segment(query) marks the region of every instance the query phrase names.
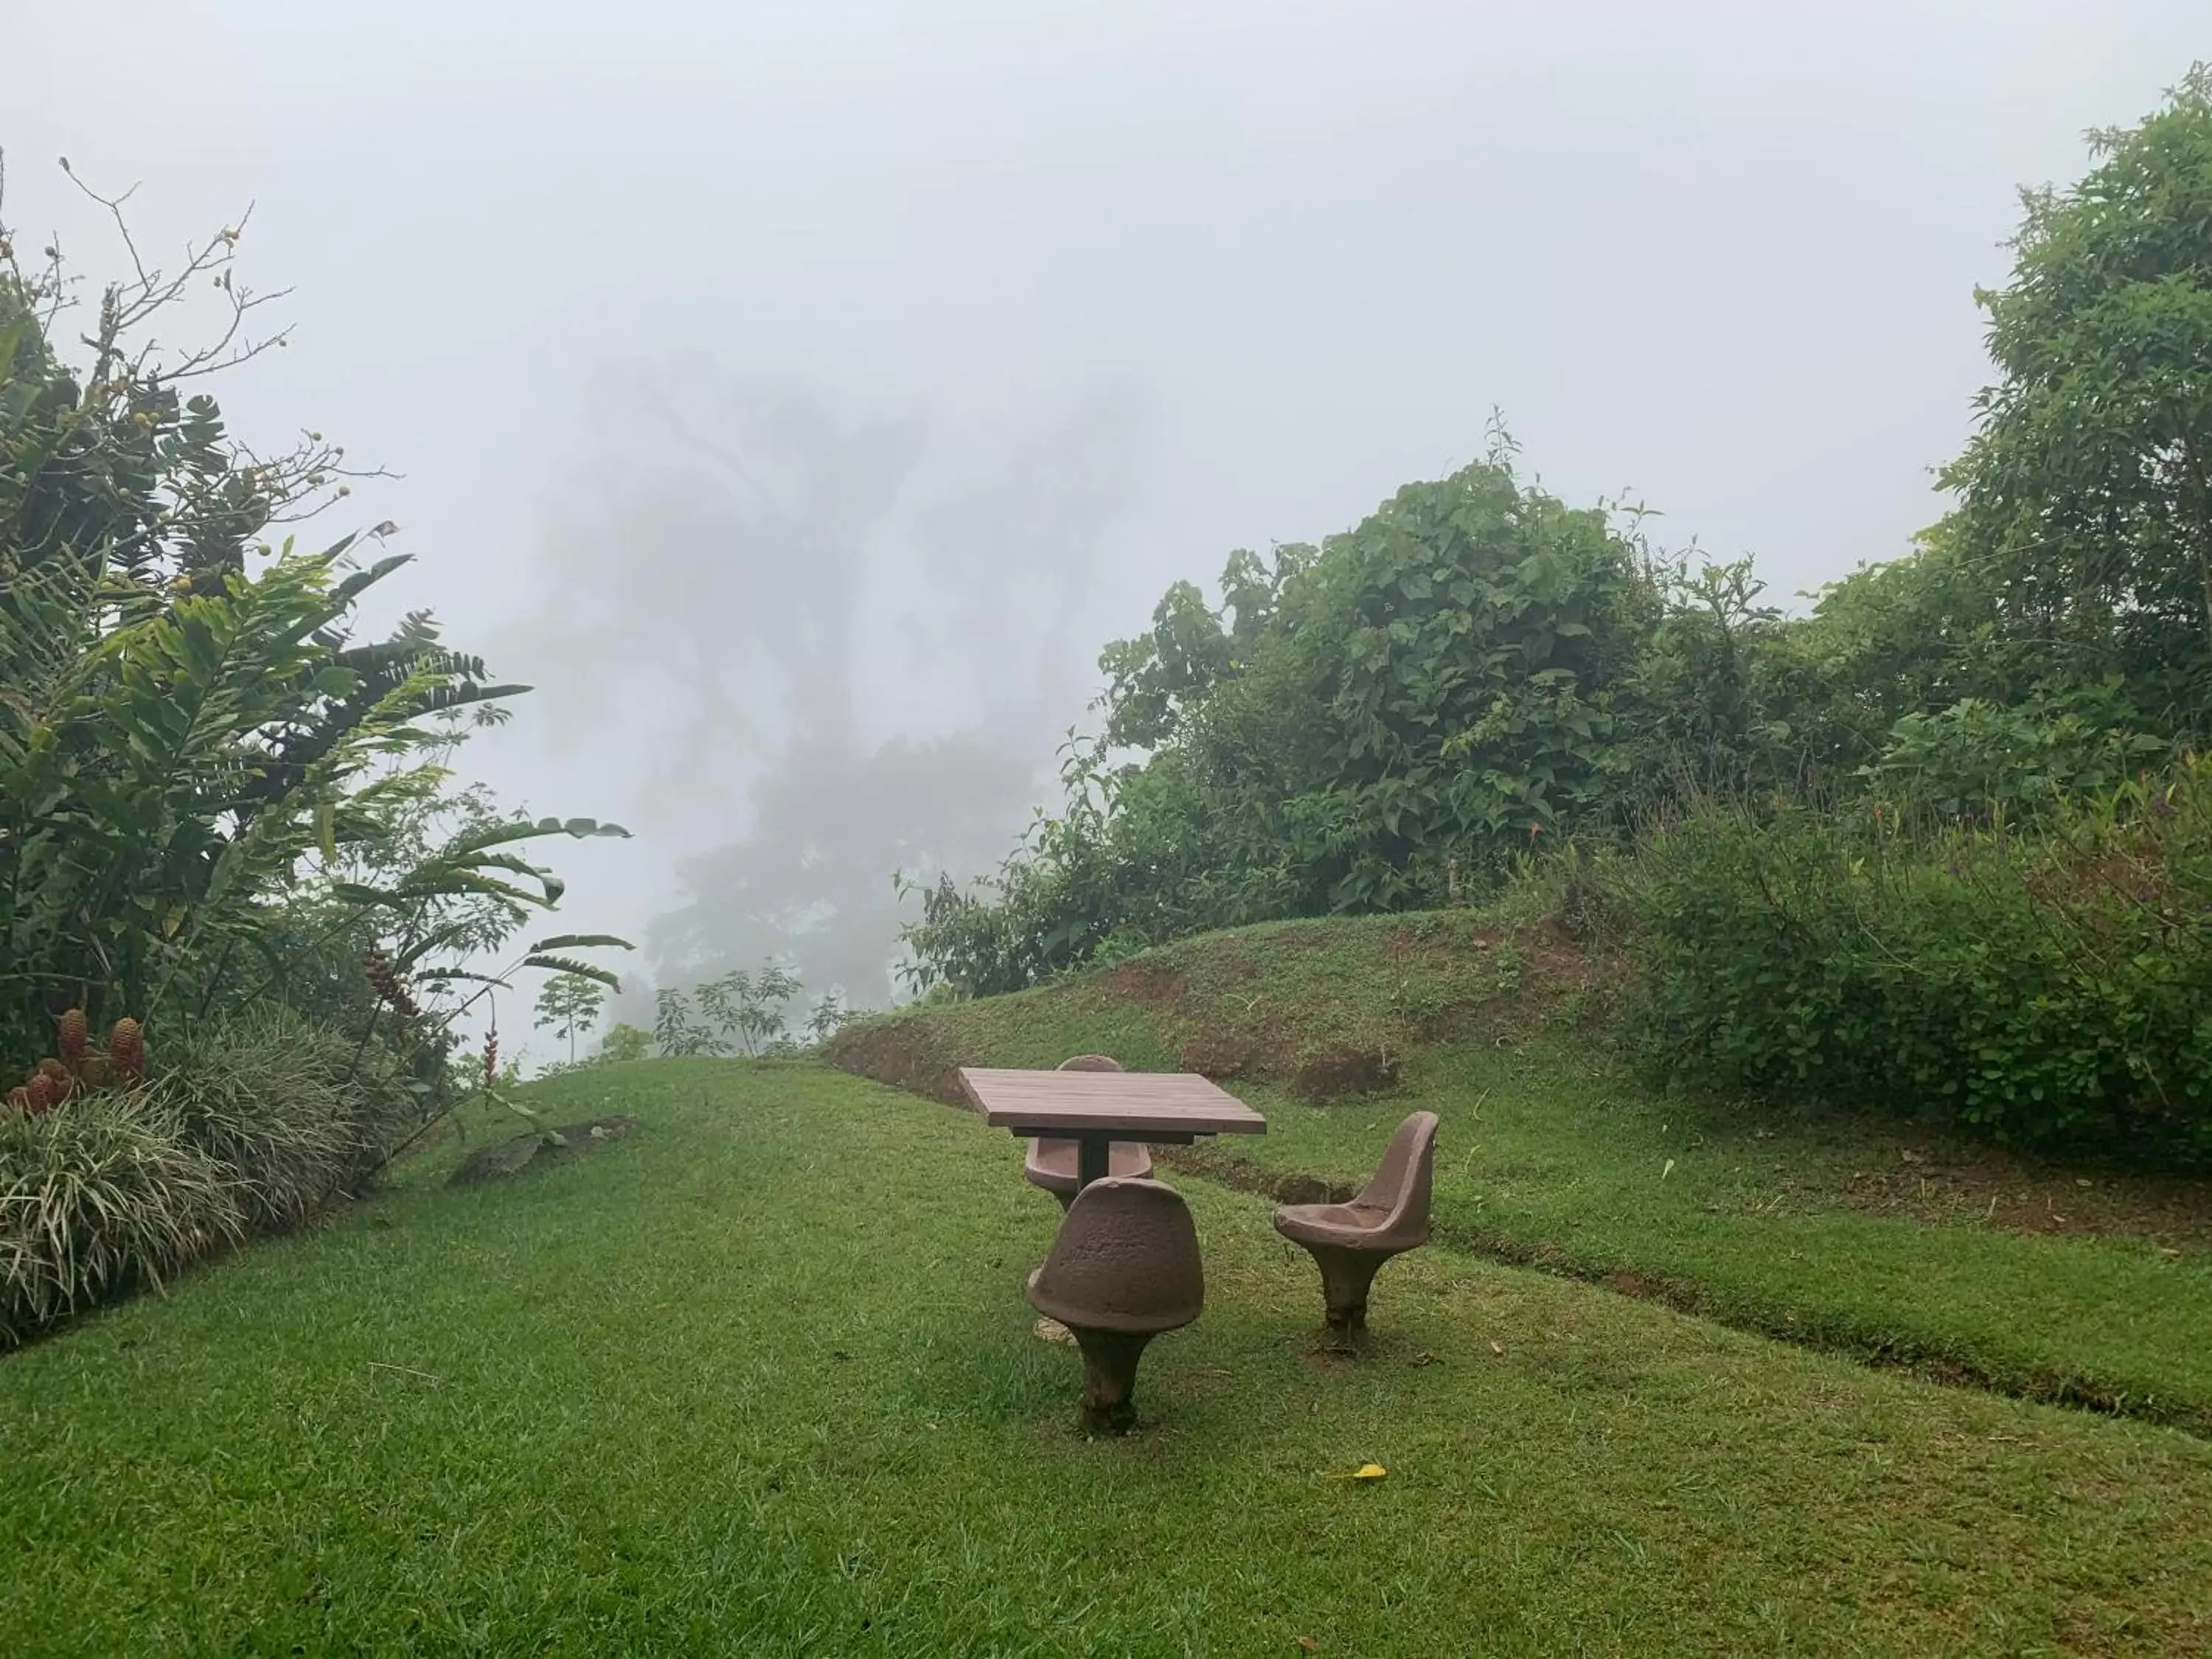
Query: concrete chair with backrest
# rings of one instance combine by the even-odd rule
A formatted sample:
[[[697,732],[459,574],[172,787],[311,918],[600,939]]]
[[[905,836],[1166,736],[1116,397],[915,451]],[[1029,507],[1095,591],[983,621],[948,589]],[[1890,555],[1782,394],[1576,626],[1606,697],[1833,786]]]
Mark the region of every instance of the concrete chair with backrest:
[[[1197,1236],[1187,1205],[1177,1191],[1156,1181],[1109,1176],[1092,1182],[1074,1197],[1046,1261],[1028,1279],[1027,1297],[1039,1312],[1068,1328],[1085,1361],[1084,1407],[1087,1425],[1121,1434],[1134,1424],[1133,1381],[1143,1351],[1155,1334],[1189,1324],[1198,1317],[1203,1304],[1203,1275]]]
[[[1073,1139],[1048,1138],[1031,1141],[1025,1163],[1025,1179],[1031,1184],[1053,1193],[1065,1212],[1075,1197],[1079,1184],[1079,1145]],[[1149,1178],[1153,1171],[1149,1152],[1144,1145],[1116,1142],[1109,1144],[1108,1175],[1119,1177]],[[1119,1062],[1103,1054],[1077,1055],[1063,1061],[1057,1069],[1064,1071],[1121,1072]]]
[[[1369,1289],[1377,1271],[1390,1257],[1427,1243],[1437,1115],[1417,1111],[1401,1123],[1378,1170],[1363,1191],[1347,1203],[1294,1206],[1279,1209],[1273,1221],[1278,1231],[1313,1254],[1322,1275],[1328,1325],[1346,1335],[1364,1331]]]

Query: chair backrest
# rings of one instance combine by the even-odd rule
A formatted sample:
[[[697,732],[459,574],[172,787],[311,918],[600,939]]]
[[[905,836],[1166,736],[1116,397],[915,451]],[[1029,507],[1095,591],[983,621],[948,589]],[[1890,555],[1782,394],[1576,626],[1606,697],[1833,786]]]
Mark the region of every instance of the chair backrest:
[[[1435,1114],[1423,1111],[1411,1114],[1401,1125],[1374,1176],[1353,1202],[1358,1207],[1385,1212],[1379,1231],[1387,1233],[1420,1231],[1425,1236],[1431,1200],[1435,1139],[1439,1121]]]
[[[1109,1056],[1099,1054],[1083,1054],[1072,1057],[1061,1062],[1056,1069],[1062,1071],[1089,1072],[1121,1072],[1125,1069],[1118,1061]]]
[[[1106,1177],[1085,1187],[1069,1207],[1032,1289],[1030,1299],[1040,1310],[1071,1327],[1134,1333],[1158,1332],[1188,1324],[1203,1307],[1203,1274],[1197,1235],[1182,1194],[1160,1182],[1134,1177]]]

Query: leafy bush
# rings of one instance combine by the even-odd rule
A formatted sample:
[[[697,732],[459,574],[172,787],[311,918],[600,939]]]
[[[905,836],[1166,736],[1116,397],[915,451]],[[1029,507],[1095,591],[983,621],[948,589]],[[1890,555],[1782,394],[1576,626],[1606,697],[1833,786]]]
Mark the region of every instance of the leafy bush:
[[[16,1343],[42,1326],[128,1288],[155,1285],[203,1255],[244,1237],[247,1225],[235,1174],[191,1139],[178,1113],[151,1091],[135,1090],[85,1094],[44,1114],[0,1113],[0,1346]]]
[[[1913,713],[1899,719],[1883,750],[1859,773],[1878,796],[1893,805],[1923,806],[1951,817],[1984,819],[2002,811],[2017,819],[2042,813],[2072,796],[2106,796],[2141,770],[2171,758],[2172,744],[2138,730],[2120,701],[2120,684],[2110,682],[2061,694],[2036,694],[2008,708],[1971,696],[1934,714]]]
[[[1988,343],[2000,377],[1979,398],[1981,423],[1963,453],[1941,477],[1961,498],[1947,529],[1966,556],[1987,571],[1999,636],[2033,649],[2045,670],[2081,682],[2116,676],[2143,708],[2201,731],[2212,708],[2212,66],[2199,63],[2142,124],[2089,135],[2095,167],[2071,188],[2025,191],[2010,282],[1976,295],[1989,317]]]
[[[641,1027],[624,1022],[617,1022],[607,1030],[590,1063],[616,1063],[645,1059],[653,1052],[653,1035]]]
[[[1642,981],[1641,1033],[1649,1052],[1676,1073],[1713,1085],[1946,1114],[2019,1144],[2098,1144],[2199,1164],[2212,1160],[2212,763],[2191,757],[2166,776],[2130,784],[2103,801],[2062,803],[2044,833],[2027,836],[2002,825],[1901,824],[1879,805],[1826,817],[1793,802],[1766,821],[1742,810],[1711,809],[1662,832],[1615,878],[1639,925],[1632,945]]]
[[[1518,478],[1514,446],[1499,430],[1485,460],[1443,480],[1409,485],[1346,534],[1229,558],[1215,602],[1187,580],[1169,588],[1146,634],[1105,648],[1103,747],[1139,758],[1112,768],[1077,745],[1063,813],[1040,821],[995,878],[965,892],[939,883],[905,933],[913,989],[997,994],[1182,933],[1287,915],[1415,908],[1477,896],[1528,852],[1576,839],[1598,852],[1710,797],[1882,803],[1966,819],[2050,814],[2075,795],[2102,796],[2212,730],[2212,70],[2198,67],[2143,124],[2094,137],[2095,170],[2072,191],[2029,192],[2011,283],[1984,295],[1998,381],[1980,397],[1980,428],[1946,477],[1960,503],[1909,555],[1832,584],[1802,618],[1765,605],[1750,560],[1698,566],[1648,544],[1640,508],[1571,507]]]
[[[1151,634],[1109,647],[1103,741],[1070,746],[1062,815],[1040,820],[996,880],[973,892],[926,889],[923,919],[905,934],[916,989],[942,980],[970,994],[1017,988],[1060,969],[1194,931],[1297,915],[1398,909],[1444,902],[1455,882],[1493,875],[1540,837],[1613,808],[1620,717],[1662,599],[1644,553],[1604,507],[1574,509],[1516,477],[1510,440],[1497,433],[1490,457],[1443,480],[1407,485],[1355,529],[1321,544],[1279,548],[1270,567],[1240,551],[1224,570],[1218,611],[1185,582],[1162,599]],[[1102,751],[1128,744],[1153,750],[1143,763],[1109,768]]]

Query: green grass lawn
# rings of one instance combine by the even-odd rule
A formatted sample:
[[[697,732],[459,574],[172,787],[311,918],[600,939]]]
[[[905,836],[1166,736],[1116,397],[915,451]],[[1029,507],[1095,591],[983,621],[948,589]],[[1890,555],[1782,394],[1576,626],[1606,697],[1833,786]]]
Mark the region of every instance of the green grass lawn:
[[[384,1196],[314,1235],[268,1243],[1,1360],[0,1654],[1320,1654],[2186,1653],[2212,1644],[2212,1448],[2176,1431],[1923,1384],[1578,1284],[1436,1246],[1387,1268],[1373,1304],[1377,1352],[1357,1361],[1326,1351],[1312,1266],[1272,1232],[1262,1199],[1184,1177],[1207,1257],[1206,1316],[1147,1354],[1130,1439],[1089,1442],[1076,1430],[1076,1355],[1033,1338],[1021,1280],[1048,1246],[1057,1208],[1018,1179],[1019,1147],[971,1116],[823,1069],[652,1061],[543,1085],[537,1101],[558,1118],[626,1109],[639,1130],[586,1158],[480,1191],[443,1188],[444,1146]],[[1373,1484],[1334,1478],[1370,1459],[1390,1471]]]
[[[852,1033],[832,1050],[854,1068],[941,1092],[948,1067],[963,1063],[1042,1065],[1095,1049],[1147,1070],[1225,1058],[1236,1072],[1229,1086],[1270,1115],[1268,1135],[1209,1144],[1194,1162],[1224,1175],[1362,1181],[1405,1111],[1427,1108],[1443,1118],[1434,1213],[1440,1234],[1492,1255],[1617,1283],[1747,1328],[1866,1358],[1977,1379],[2035,1399],[2084,1401],[2212,1434],[2212,1206],[2197,1189],[2119,1174],[2029,1167],[1906,1123],[1741,1109],[1656,1094],[1572,1029],[1534,1018],[1582,997],[1572,963],[1512,948],[1474,919],[1458,916],[1279,925],[1184,942],[1098,975],[1012,997],[908,1012]],[[1291,1092],[1302,1060],[1329,1049],[1389,1052],[1401,1066],[1398,1086],[1385,1094],[1312,1107]]]

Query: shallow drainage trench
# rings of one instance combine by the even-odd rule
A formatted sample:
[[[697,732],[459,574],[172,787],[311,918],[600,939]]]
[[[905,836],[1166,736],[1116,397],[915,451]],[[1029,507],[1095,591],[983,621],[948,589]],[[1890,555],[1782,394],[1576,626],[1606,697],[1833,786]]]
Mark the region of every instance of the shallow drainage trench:
[[[1431,1218],[1431,1242],[1460,1253],[1595,1285],[1730,1328],[1944,1386],[1974,1389],[2008,1398],[2142,1421],[2212,1440],[2212,1407],[2136,1395],[2085,1376],[2000,1376],[1954,1354],[1930,1351],[1899,1334],[1814,1327],[1722,1302],[1694,1284],[1618,1264],[1601,1266],[1574,1261],[1552,1247]],[[1357,1186],[1308,1172],[1266,1170],[1209,1146],[1155,1148],[1156,1163],[1231,1188],[1285,1203],[1338,1203],[1355,1195]]]

